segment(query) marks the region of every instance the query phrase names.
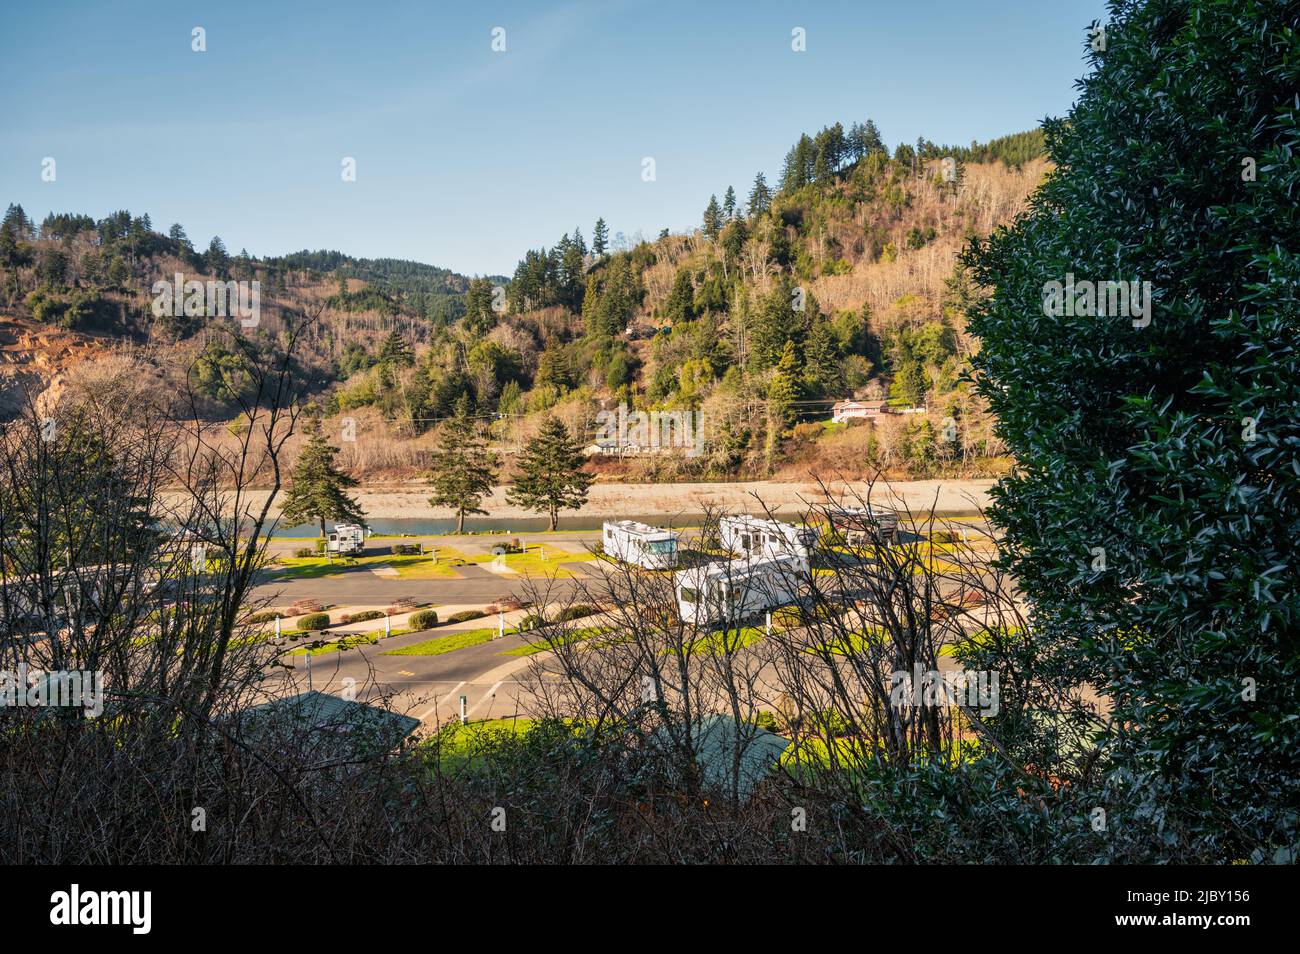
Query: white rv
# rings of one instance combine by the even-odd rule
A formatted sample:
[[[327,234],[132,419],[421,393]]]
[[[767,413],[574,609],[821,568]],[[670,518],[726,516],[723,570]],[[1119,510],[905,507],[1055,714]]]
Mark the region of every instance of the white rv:
[[[806,560],[791,553],[772,556],[719,561],[690,568],[677,573],[675,579],[678,614],[684,622],[709,625],[734,624],[767,610],[795,603],[809,574]]]
[[[873,506],[859,507],[840,506],[829,508],[828,513],[832,529],[844,536],[846,542],[852,545],[867,543],[879,539],[892,542],[896,539],[898,526],[898,516],[894,511]]]
[[[327,550],[330,555],[355,556],[363,554],[366,535],[366,528],[356,524],[341,524],[335,526],[334,530],[327,535]]]
[[[604,522],[602,541],[605,554],[625,562],[649,569],[666,569],[677,565],[678,537],[671,531],[628,520]]]
[[[723,548],[736,556],[753,558],[789,554],[799,557],[807,565],[818,538],[817,529],[798,526],[770,519],[760,518],[746,514],[723,517],[719,522],[719,537]]]

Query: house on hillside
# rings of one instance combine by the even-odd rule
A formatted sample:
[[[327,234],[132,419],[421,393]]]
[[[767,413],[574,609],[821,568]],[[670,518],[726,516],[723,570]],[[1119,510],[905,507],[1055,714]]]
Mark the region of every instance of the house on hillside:
[[[874,419],[886,414],[891,413],[885,401],[862,401],[848,399],[836,402],[832,408],[832,420],[836,423],[846,423],[852,420],[861,419]]]

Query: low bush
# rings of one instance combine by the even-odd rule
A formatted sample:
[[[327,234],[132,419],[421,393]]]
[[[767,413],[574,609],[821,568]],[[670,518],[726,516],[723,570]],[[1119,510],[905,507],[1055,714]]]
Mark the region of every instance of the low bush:
[[[574,604],[560,610],[555,617],[555,622],[565,622],[581,618],[595,614],[599,611],[597,607],[586,604]]]
[[[316,551],[311,548],[298,548],[293,551],[294,558],[309,558],[316,555]]]
[[[464,610],[453,614],[447,618],[447,623],[457,623],[482,618],[487,614],[480,610]]]
[[[396,543],[391,545],[391,552],[393,555],[408,556],[414,556],[421,554],[421,546],[417,544]]]
[[[330,624],[330,618],[328,613],[319,612],[321,613],[312,613],[302,616],[297,623],[297,628],[301,631],[313,630],[327,628]]]
[[[439,619],[437,612],[433,610],[422,610],[412,614],[409,618],[409,628],[413,631],[428,629],[438,625]]]
[[[265,611],[256,613],[248,617],[247,623],[252,624],[261,624],[284,618],[285,615],[277,611]]]
[[[351,614],[346,614],[341,618],[340,622],[345,624],[369,621],[383,618],[386,614],[380,610],[365,610]]]

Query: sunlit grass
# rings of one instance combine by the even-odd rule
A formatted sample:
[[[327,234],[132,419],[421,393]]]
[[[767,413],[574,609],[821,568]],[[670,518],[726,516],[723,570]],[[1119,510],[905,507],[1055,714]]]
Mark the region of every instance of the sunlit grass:
[[[489,642],[498,634],[497,628],[481,628],[470,630],[454,632],[407,646],[385,651],[382,655],[389,656],[435,656]],[[507,628],[506,635],[513,635],[515,630]]]
[[[561,565],[565,563],[584,562],[596,559],[595,555],[585,551],[575,552],[563,551],[558,548],[549,546],[544,547],[544,558],[537,547],[529,546],[525,553],[512,553],[501,556],[483,554],[470,558],[470,562],[481,565],[501,561],[505,567],[523,576],[545,575],[560,578],[571,577],[573,573]]]
[[[544,640],[503,651],[499,655],[523,657],[546,651],[556,646],[565,645],[577,642],[583,642],[612,631],[612,626],[593,626],[574,630],[570,632],[554,638],[549,641]]]

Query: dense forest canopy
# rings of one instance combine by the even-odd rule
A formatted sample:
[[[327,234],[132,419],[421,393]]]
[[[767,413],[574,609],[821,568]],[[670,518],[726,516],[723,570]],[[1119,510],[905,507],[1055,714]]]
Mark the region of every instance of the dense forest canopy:
[[[237,400],[240,386],[222,371],[229,363],[228,325],[216,314],[152,314],[147,293],[153,282],[178,272],[218,281],[259,282],[268,321],[238,332],[254,338],[274,334],[277,315],[324,307],[323,320],[306,360],[319,382],[319,400],[328,415],[373,409],[396,439],[414,439],[449,417],[462,396],[476,415],[498,422],[496,438],[509,441],[511,423],[556,410],[581,434],[601,405],[690,409],[705,415],[708,452],[702,459],[661,465],[697,475],[769,474],[835,446],[839,455],[919,472],[994,460],[1001,453],[979,399],[962,383],[970,352],[963,317],[975,294],[955,255],[964,240],[988,232],[1018,208],[1041,172],[1042,132],[1034,130],[964,147],[940,147],[925,139],[889,150],[869,119],[800,136],[790,149],[774,187],[760,171],[746,189],[728,185],[708,199],[697,231],[649,240],[612,231],[605,219],[563,233],[553,245],[526,251],[512,275],[473,278],[414,261],[357,258],[329,249],[262,258],[229,251],[218,236],[199,249],[180,223],[156,230],[149,216],[119,211],[97,220],[85,214],[52,213],[37,227],[20,207],[11,205],[0,227],[0,304],[41,324],[179,348],[190,360],[189,380],[218,417]],[[827,420],[833,402],[850,397],[883,400],[893,409],[923,412],[864,434],[837,435]],[[965,181],[977,169],[978,188]]]

